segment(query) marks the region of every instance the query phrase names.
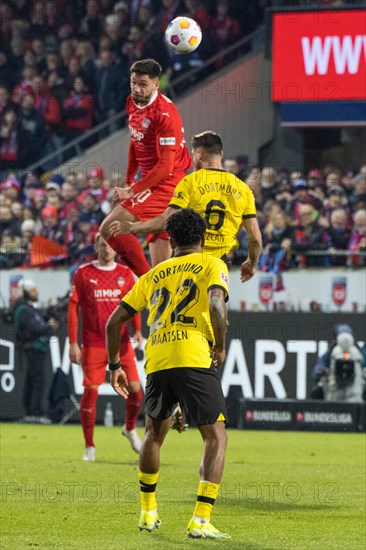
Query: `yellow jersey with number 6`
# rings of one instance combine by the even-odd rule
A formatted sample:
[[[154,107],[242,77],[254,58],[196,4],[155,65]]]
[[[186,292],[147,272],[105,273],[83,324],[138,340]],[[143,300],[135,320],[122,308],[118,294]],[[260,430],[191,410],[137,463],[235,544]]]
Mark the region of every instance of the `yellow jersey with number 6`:
[[[222,288],[225,294],[225,299],[228,300],[228,270],[224,262],[219,259],[199,252],[171,258],[161,263],[140,278],[134,286],[122,299],[121,305],[133,314],[148,307],[149,311],[148,323],[150,332],[145,349],[147,375],[157,371],[180,367],[210,368],[212,361],[210,353],[214,342],[214,333],[210,322],[209,301],[209,290],[216,287]]]
[[[239,247],[236,236],[242,224],[243,219],[256,217],[256,211],[253,193],[248,185],[234,175],[223,170],[213,169],[201,169],[184,177],[178,184],[169,205],[174,208],[191,208],[201,215],[206,221],[207,229],[205,235],[205,243],[203,249],[206,253],[220,258]]]

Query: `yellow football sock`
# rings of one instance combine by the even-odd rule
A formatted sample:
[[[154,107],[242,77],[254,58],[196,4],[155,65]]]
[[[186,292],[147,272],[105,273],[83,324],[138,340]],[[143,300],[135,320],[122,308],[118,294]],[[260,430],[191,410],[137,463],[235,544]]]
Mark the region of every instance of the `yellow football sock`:
[[[147,474],[139,471],[138,477],[139,479],[140,489],[141,509],[147,511],[151,511],[157,509],[156,494],[156,487],[159,475],[159,472],[152,474]]]
[[[197,498],[195,507],[193,515],[203,519],[209,520],[210,518],[213,506],[217,497],[220,485],[206,481],[200,481],[199,485]]]

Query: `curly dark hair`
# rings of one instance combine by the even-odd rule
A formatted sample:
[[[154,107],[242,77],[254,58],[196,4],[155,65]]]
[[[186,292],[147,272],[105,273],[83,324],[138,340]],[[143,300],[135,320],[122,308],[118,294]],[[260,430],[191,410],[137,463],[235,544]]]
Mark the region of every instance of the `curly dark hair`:
[[[198,244],[202,239],[206,230],[206,224],[202,217],[192,209],[188,208],[184,208],[179,210],[169,217],[166,224],[166,231],[178,246],[186,246]]]
[[[153,59],[145,59],[134,62],[130,69],[130,76],[134,73],[138,75],[148,75],[151,79],[160,78],[162,71],[162,67],[158,62]]]
[[[192,139],[192,148],[202,148],[209,154],[220,154],[223,149],[223,144],[220,135],[212,131],[206,131],[199,134],[194,135]]]

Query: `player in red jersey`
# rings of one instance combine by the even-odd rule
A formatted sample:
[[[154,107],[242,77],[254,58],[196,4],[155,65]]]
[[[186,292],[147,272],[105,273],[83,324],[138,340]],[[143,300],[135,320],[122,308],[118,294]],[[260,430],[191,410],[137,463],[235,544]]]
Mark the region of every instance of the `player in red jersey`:
[[[95,460],[95,447],[93,439],[93,435],[96,418],[96,403],[98,395],[98,386],[105,382],[107,362],[105,335],[105,325],[110,315],[125,294],[131,289],[135,282],[132,272],[128,267],[115,263],[115,252],[98,233],[96,241],[97,260],[83,265],[78,268],[75,274],[69,300],[68,315],[68,332],[70,343],[70,350],[69,354],[71,362],[81,364],[84,374],[83,384],[84,390],[80,405],[80,413],[85,442],[85,449],[83,460]],[[121,363],[129,381],[129,394],[126,404],[126,420],[121,433],[128,438],[134,451],[139,453],[141,442],[135,429],[136,422],[142,401],[142,393],[136,366],[136,357],[130,341],[128,329],[121,332],[121,344],[120,351]],[[138,348],[142,345],[141,322],[139,317],[132,325],[134,336],[138,343]],[[82,350],[78,343],[78,316],[79,308],[81,313],[82,329]]]
[[[135,241],[131,240],[132,235],[116,235],[113,231],[113,221],[122,222],[145,221],[163,213],[169,203],[175,188],[191,165],[191,158],[185,143],[183,124],[177,108],[172,101],[159,92],[159,80],[162,70],[158,62],[152,59],[136,61],[131,67],[130,76],[131,93],[126,104],[129,120],[130,143],[126,176],[126,188],[115,188],[113,199],[122,201],[107,217],[103,222],[100,229],[102,235],[117,253],[127,257],[130,262],[136,260],[136,266],[132,268],[136,274],[140,275],[139,260],[136,255]],[[153,267],[171,256],[171,250],[168,235],[164,232],[147,235],[152,263]],[[141,172],[141,178],[135,183],[135,178],[139,168]]]

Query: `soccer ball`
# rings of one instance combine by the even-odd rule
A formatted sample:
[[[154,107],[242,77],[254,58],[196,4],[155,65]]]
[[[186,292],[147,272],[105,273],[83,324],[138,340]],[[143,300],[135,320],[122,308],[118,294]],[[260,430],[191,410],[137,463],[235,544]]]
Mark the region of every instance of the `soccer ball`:
[[[165,32],[165,39],[168,46],[178,53],[182,53],[184,54],[193,52],[199,45],[202,39],[202,32],[197,22],[190,18],[186,17],[178,17],[170,22]]]

